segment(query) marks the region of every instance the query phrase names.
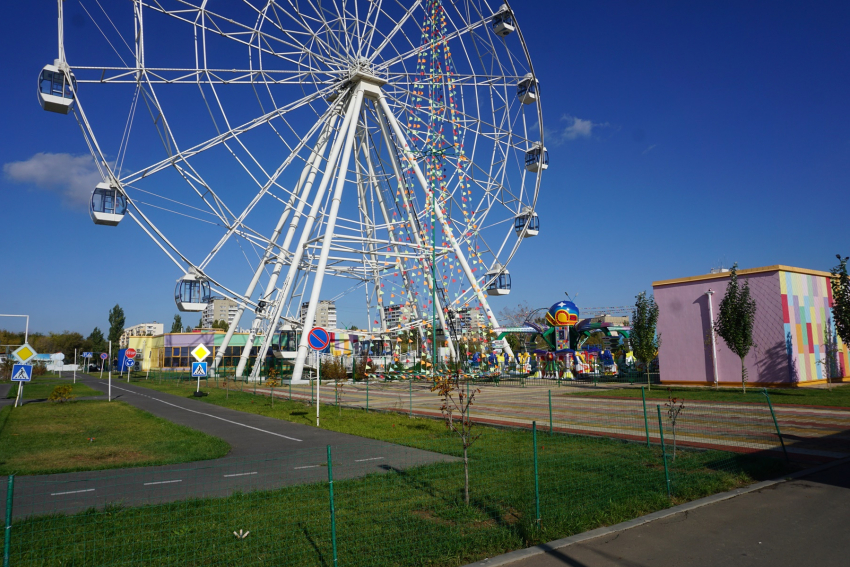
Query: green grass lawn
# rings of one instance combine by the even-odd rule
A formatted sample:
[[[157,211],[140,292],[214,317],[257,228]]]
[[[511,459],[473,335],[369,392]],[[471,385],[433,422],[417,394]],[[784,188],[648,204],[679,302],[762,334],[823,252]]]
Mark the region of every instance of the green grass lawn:
[[[334,482],[339,566],[458,566],[498,554],[626,520],[679,503],[781,474],[787,470],[780,460],[715,451],[680,450],[675,463],[670,463],[673,498],[669,498],[660,448],[610,439],[538,433],[539,523],[535,496],[533,444],[530,431],[476,426],[481,437],[470,449],[470,504],[463,502],[464,465],[459,461],[396,469],[391,468],[361,478]],[[332,564],[328,484],[324,482],[238,494],[223,498],[191,500],[132,508],[111,505],[75,515],[58,514],[16,521],[13,526],[12,565],[97,565],[119,562],[128,557],[144,557],[146,564],[214,564],[319,566]],[[413,419],[401,414],[322,406],[322,428],[405,444],[454,456],[462,454],[458,441],[439,420]],[[209,387],[203,402],[315,426],[315,408],[303,403],[270,398]],[[139,381],[139,385],[190,398],[192,386]],[[251,531],[243,541],[236,538],[232,531]],[[345,469],[346,462],[333,462],[336,475]],[[356,441],[338,449],[356,453]]]
[[[42,376],[34,378],[31,382],[24,384],[23,399],[47,399],[55,386],[62,385],[72,385],[72,395],[79,397],[82,396],[102,396],[103,393],[93,389],[79,382],[74,384],[72,380],[60,379],[57,377],[46,377]],[[17,396],[18,386],[13,384],[6,398],[14,398]]]
[[[772,404],[791,404],[842,407],[850,407],[850,384],[848,385],[833,385],[831,390],[819,388],[768,389]],[[748,388],[746,395],[740,388],[721,388],[717,390],[710,388],[684,387],[670,387],[673,396],[687,400],[700,400],[724,402],[743,402],[764,403],[765,399],[761,388]],[[563,395],[574,396],[641,398],[641,388],[617,388],[615,389],[601,389],[590,392],[573,392]],[[646,391],[647,399],[667,401],[669,388],[662,385],[653,387],[651,391]]]
[[[0,474],[38,474],[154,465],[185,462],[216,458],[226,455],[230,448],[225,441],[182,426],[176,425],[121,402],[91,401],[74,401],[63,403],[32,403],[16,408],[6,407],[0,410]]]
[[[457,566],[505,552],[630,519],[683,501],[735,487],[783,471],[780,461],[739,457],[737,470],[728,469],[729,454],[710,451],[681,451],[673,479],[676,498],[667,499],[660,449],[622,441],[558,435],[538,437],[540,523],[535,499],[533,449],[528,431],[480,428],[484,435],[470,450],[470,505],[463,503],[463,463],[453,462],[389,470],[356,479],[333,482],[339,566]],[[309,566],[332,565],[328,484],[312,483],[276,490],[241,493],[225,498],[195,500],[133,508],[111,506],[98,511],[26,519],[13,523],[13,565],[102,565],[140,556],[149,565],[280,565]],[[458,444],[444,433],[418,435],[418,443],[429,449],[457,454]],[[251,534],[240,542],[231,532],[243,529]],[[338,475],[346,463],[334,462],[334,470]],[[405,416],[387,416],[399,421],[412,421]]]

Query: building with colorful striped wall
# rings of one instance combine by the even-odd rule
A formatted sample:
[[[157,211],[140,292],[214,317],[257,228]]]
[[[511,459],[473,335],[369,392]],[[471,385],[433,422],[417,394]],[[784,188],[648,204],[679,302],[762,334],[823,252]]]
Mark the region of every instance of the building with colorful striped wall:
[[[755,345],[745,359],[749,384],[756,386],[805,386],[825,383],[827,376],[831,374],[832,381],[850,378],[850,351],[837,337],[832,349],[835,354],[832,363],[827,359],[828,347],[825,340],[827,325],[835,337],[831,311],[832,297],[829,273],[780,265],[739,270],[739,283],[748,282],[757,307],[753,334]],[[662,383],[708,385],[718,382],[723,385],[741,384],[741,362],[718,335],[713,348],[711,338],[711,316],[716,320],[720,303],[730,279],[727,271],[690,277],[653,282],[653,290],[659,309],[658,331],[661,337],[659,357]]]

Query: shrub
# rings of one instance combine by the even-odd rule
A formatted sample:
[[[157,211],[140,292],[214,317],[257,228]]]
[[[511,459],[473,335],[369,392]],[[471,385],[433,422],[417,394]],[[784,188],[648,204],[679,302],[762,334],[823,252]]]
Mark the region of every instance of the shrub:
[[[48,400],[54,402],[65,402],[70,400],[74,398],[71,385],[59,385],[54,388],[49,397]]]

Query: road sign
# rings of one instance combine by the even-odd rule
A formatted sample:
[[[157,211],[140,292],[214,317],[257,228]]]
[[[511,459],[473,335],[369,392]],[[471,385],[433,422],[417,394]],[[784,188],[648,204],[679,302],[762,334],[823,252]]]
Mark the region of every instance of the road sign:
[[[202,344],[201,343],[191,351],[192,356],[199,362],[201,362],[209,355],[211,351],[207,347]]]
[[[93,353],[91,352],[83,352],[82,355],[83,358],[91,358],[93,357]]]
[[[12,352],[12,356],[21,363],[25,363],[37,355],[37,353],[29,344],[25,344]]]
[[[57,353],[50,355],[50,358],[55,361],[61,362],[65,359],[65,355],[64,354],[60,352],[61,353]]]
[[[108,358],[108,354],[106,353],[101,353],[100,355],[100,359],[102,360],[106,360]]]
[[[31,381],[32,369],[32,365],[18,364],[13,365],[11,381],[26,382]]]
[[[136,350],[132,348],[128,348],[125,352],[125,357],[132,359],[136,357],[137,352]]]
[[[133,366],[135,364],[134,363],[133,359],[125,357],[124,362],[125,367],[129,368]]]
[[[192,362],[192,376],[198,378],[207,376],[207,362]]]
[[[313,327],[308,335],[308,344],[313,350],[320,351],[325,349],[328,345],[330,341],[330,337],[328,331],[321,327]]]

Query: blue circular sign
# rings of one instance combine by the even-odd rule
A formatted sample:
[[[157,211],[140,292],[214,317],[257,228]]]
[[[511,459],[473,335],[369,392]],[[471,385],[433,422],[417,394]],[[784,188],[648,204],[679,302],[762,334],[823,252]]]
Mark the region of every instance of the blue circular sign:
[[[325,349],[328,345],[330,341],[330,336],[327,330],[321,327],[315,327],[308,333],[308,344],[313,350],[320,351]]]

